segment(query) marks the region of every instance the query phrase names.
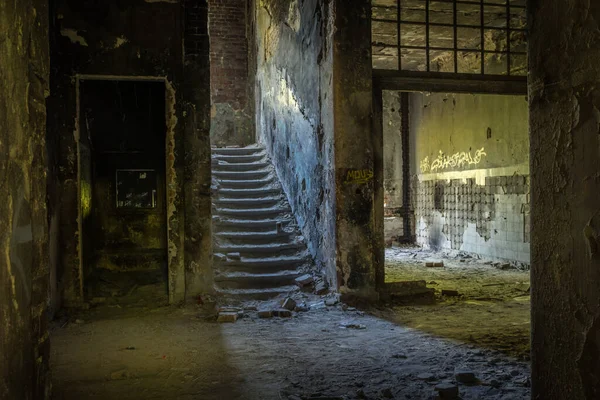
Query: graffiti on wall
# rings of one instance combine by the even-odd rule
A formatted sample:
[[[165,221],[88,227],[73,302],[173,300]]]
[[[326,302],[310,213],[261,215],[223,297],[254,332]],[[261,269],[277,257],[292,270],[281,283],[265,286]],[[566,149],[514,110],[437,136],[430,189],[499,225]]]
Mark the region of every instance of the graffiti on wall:
[[[372,179],[374,175],[373,171],[369,169],[357,170],[354,169],[347,171],[346,178],[344,182],[346,184],[364,184],[368,183]]]
[[[483,157],[487,155],[483,147],[480,149],[476,150],[474,155],[469,152],[458,152],[450,156],[445,155],[440,149],[438,156],[434,160],[430,162],[429,157],[425,157],[420,163],[420,167],[421,173],[434,172],[441,170],[452,168],[462,168],[471,165],[476,165],[480,163]]]

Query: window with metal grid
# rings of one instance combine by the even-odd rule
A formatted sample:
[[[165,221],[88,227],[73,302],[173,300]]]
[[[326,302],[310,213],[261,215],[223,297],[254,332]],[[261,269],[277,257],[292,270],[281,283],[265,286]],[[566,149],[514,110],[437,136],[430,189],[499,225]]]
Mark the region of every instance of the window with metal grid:
[[[527,66],[526,17],[526,0],[372,0],[372,35],[373,69],[490,75],[526,76]]]

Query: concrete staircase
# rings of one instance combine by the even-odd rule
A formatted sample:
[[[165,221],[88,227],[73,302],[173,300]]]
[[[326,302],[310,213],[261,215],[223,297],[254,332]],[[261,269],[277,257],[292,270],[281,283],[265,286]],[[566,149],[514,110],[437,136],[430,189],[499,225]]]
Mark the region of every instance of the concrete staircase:
[[[301,274],[311,270],[313,263],[272,165],[262,147],[255,145],[242,148],[212,148],[213,185],[213,246],[215,257],[215,283],[217,292],[228,297],[238,297],[242,299],[266,299],[298,290],[293,281]]]

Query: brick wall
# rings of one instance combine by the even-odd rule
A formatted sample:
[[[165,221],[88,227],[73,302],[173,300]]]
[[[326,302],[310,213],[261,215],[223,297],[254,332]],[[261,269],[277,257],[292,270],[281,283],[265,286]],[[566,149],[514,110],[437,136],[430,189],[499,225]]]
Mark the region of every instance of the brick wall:
[[[474,179],[438,180],[421,181],[417,184],[416,209],[417,226],[416,228],[417,242],[426,247],[459,250],[475,253],[488,257],[526,263],[530,262],[529,243],[530,224],[529,209],[529,177],[521,175],[486,177],[484,185],[477,184]]]
[[[185,31],[184,29],[185,53],[187,59],[196,56],[202,56],[206,55],[208,41],[205,39],[208,34],[208,25],[207,0],[186,0],[184,4],[185,10],[184,17]]]
[[[249,52],[248,23],[250,19],[248,13],[248,2],[244,0],[208,0],[208,25],[210,40],[210,62],[212,114],[211,123],[211,138],[212,144],[220,146],[229,145],[246,145],[255,142],[253,118],[252,86],[249,77]]]
[[[248,42],[246,36],[246,0],[209,0],[209,22],[210,44],[211,76],[211,98],[213,103],[228,103],[235,109],[243,109],[247,103],[248,55]]]

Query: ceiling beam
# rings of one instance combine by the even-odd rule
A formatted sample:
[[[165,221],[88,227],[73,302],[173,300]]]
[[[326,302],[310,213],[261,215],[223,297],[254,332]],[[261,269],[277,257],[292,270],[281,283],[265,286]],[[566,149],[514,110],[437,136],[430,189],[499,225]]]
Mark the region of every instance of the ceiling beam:
[[[373,84],[384,90],[396,90],[410,92],[432,92],[455,93],[500,94],[507,95],[527,95],[527,78],[523,76],[505,76],[427,72],[384,70],[373,69]]]

